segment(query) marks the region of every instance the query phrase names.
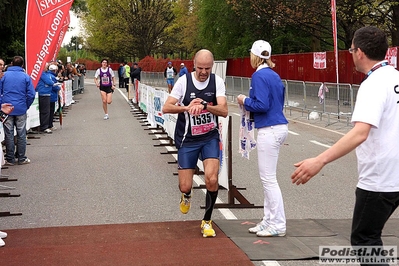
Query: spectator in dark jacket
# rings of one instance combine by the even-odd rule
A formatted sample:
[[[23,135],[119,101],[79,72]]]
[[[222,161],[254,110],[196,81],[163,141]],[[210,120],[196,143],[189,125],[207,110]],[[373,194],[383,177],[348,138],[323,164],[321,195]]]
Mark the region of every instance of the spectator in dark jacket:
[[[133,70],[131,72],[131,78],[133,85],[136,78],[139,82],[140,81],[141,75],[141,69],[138,65],[138,63],[134,62],[133,65]]]
[[[125,87],[124,80],[125,69],[123,64],[121,63],[118,69],[119,86],[119,88],[123,88]]]

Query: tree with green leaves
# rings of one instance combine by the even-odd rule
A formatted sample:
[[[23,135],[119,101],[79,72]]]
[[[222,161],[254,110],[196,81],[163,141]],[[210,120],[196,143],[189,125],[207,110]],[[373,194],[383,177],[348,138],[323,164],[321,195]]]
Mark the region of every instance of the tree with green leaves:
[[[99,5],[97,0],[87,0],[88,8],[90,12],[82,18],[88,35],[87,42],[91,50],[95,52],[111,59],[126,58],[143,58],[148,55],[158,52],[169,44],[169,37],[165,29],[173,22],[174,18],[172,10],[172,3],[175,1],[165,0],[109,0],[103,5]]]
[[[195,53],[199,49],[198,42],[198,19],[197,12],[199,8],[198,4],[199,0],[179,0],[174,3],[173,8],[173,13],[175,18],[171,24],[166,30],[171,39],[171,48],[174,52],[173,55],[177,53],[179,58],[184,59],[192,59]]]
[[[242,14],[244,10],[249,9],[248,14],[253,14],[257,17],[266,17],[273,20],[273,30],[279,33],[280,37],[276,34],[274,38],[286,39],[285,34],[292,40],[296,38],[306,39],[309,46],[309,51],[331,50],[333,46],[331,11],[331,0],[315,0],[293,1],[285,0],[281,1],[265,0],[227,0],[238,13]],[[388,35],[393,36],[393,45],[398,45],[399,31],[399,25],[398,10],[398,1],[382,0],[338,0],[336,4],[336,10],[338,31],[339,49],[346,49],[350,47],[354,31],[359,28],[365,25],[375,25],[386,31]],[[283,49],[282,53],[291,52],[300,52],[304,50],[298,49],[289,50]]]
[[[7,61],[8,64],[13,57],[13,56],[18,55],[24,56],[25,52],[24,40],[25,32],[25,19],[26,1],[8,0],[6,1],[0,1],[0,30],[1,34],[0,43],[0,57]]]

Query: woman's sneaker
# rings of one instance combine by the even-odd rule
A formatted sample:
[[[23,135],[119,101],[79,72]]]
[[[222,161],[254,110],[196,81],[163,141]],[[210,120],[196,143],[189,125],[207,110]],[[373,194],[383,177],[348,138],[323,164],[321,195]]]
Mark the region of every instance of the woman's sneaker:
[[[260,231],[264,230],[268,227],[262,224],[264,223],[260,222],[256,225],[257,226],[248,229],[250,233],[256,233]]]
[[[257,236],[262,237],[281,237],[286,235],[286,232],[284,231],[278,231],[274,229],[269,226],[265,229],[256,233]]]

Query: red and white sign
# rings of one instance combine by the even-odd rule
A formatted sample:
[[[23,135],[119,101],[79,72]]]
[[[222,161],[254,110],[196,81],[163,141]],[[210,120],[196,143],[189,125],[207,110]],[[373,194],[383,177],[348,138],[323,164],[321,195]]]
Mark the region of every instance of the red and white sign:
[[[387,60],[389,64],[396,68],[397,68],[397,47],[391,47],[393,48],[389,48],[387,52],[386,57],[385,59]]]
[[[51,57],[51,61],[55,61],[57,57],[59,51],[62,46],[62,43],[66,34],[66,33],[68,30],[70,22],[70,15],[68,11],[68,14],[64,21],[63,25],[59,34],[58,41],[58,42],[55,48],[54,55]]]
[[[317,52],[313,53],[314,60],[313,61],[313,65],[314,69],[326,69],[326,52]]]
[[[31,77],[34,87],[36,87],[46,63],[53,59],[59,42],[61,31],[65,30],[65,22],[69,16],[69,10],[74,0],[28,0],[27,4],[25,26],[25,63],[27,74]]]

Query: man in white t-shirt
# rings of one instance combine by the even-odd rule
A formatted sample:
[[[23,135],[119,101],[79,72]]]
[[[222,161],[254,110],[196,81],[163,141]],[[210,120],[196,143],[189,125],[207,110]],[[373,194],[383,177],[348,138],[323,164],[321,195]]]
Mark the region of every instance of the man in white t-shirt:
[[[398,206],[399,202],[399,72],[385,61],[385,57],[388,47],[388,42],[385,33],[376,27],[368,26],[359,29],[355,32],[351,47],[349,51],[352,55],[356,70],[366,75],[359,89],[352,119],[354,126],[349,132],[330,148],[316,157],[305,160],[295,164],[297,168],[291,176],[293,183],[304,184],[319,172],[323,166],[345,155],[356,148],[356,152],[358,163],[359,178],[356,191],[356,197],[352,225],[351,242],[352,246],[382,246],[381,233],[386,222]]]

